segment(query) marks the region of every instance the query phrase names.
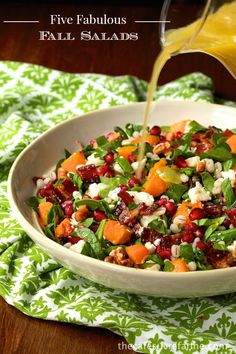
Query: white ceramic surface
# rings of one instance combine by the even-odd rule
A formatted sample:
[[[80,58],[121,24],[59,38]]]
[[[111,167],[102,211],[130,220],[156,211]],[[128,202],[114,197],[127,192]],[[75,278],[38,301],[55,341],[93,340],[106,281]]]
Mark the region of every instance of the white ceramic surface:
[[[35,187],[31,177],[41,175],[53,168],[64,153],[64,148],[72,151],[76,151],[77,141],[88,143],[91,139],[111,130],[115,125],[124,126],[128,122],[142,122],[145,103],[137,103],[94,112],[67,121],[44,133],[24,150],[15,161],[11,169],[8,182],[8,192],[10,203],[16,217],[23,228],[36,243],[57,261],[74,272],[94,281],[113,288],[118,288],[129,292],[152,295],[178,298],[204,296],[220,294],[236,291],[236,267],[216,270],[181,273],[171,273],[146,270],[138,270],[108,263],[75,253],[51,240],[42,233],[37,225],[34,213],[25,203],[26,199],[35,193]],[[179,102],[173,101],[163,101],[153,105],[150,124],[167,125],[183,119],[194,119],[205,125],[213,125],[224,128],[236,128],[236,109],[228,107],[206,103]]]

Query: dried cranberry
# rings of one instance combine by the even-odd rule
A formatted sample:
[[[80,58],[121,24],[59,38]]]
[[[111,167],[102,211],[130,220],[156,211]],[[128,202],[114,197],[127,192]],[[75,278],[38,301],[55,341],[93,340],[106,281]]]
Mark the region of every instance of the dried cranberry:
[[[227,229],[230,227],[231,223],[232,222],[228,219],[225,219],[222,224],[222,226],[223,226]]]
[[[156,240],[161,238],[162,236],[161,234],[154,230],[149,228],[144,227],[142,231],[141,238],[141,242],[144,243],[149,242],[154,243],[155,241]]]
[[[165,206],[167,214],[170,217],[172,217],[175,213],[177,209],[177,205],[174,203],[170,201],[166,203]]]
[[[161,135],[161,128],[158,126],[153,126],[150,130],[150,134],[152,135],[159,136]]]
[[[208,218],[216,218],[222,216],[223,213],[222,206],[218,204],[214,204],[213,203],[206,205],[206,207],[204,209],[206,212]]]
[[[127,206],[129,203],[133,203],[133,198],[127,191],[121,190],[118,194],[118,195],[123,201]]]
[[[73,208],[73,206],[68,206],[64,208],[64,212],[66,217],[69,218],[71,217],[74,211]]]
[[[98,222],[104,220],[102,219],[106,219],[106,215],[103,211],[99,210],[95,210],[94,213],[94,217],[95,221],[96,221]]]
[[[131,188],[135,186],[136,184],[141,185],[141,183],[139,179],[135,178],[131,178],[128,183],[129,184],[129,188],[130,186]]]
[[[92,164],[84,166],[78,168],[77,171],[77,172],[83,181],[86,182],[91,183],[95,182],[99,182],[99,177],[96,166]]]
[[[165,249],[170,248],[172,245],[172,237],[170,235],[166,235],[162,237],[161,240],[160,244],[160,248]]]
[[[104,158],[105,162],[109,163],[108,164],[113,162],[114,160],[114,154],[113,153],[109,153],[105,155]]]
[[[189,215],[189,219],[192,221],[201,219],[206,217],[206,213],[203,209],[199,208],[196,208],[192,209]]]
[[[108,164],[105,164],[99,167],[97,167],[97,174],[100,176],[104,175],[109,169],[110,168]]]
[[[52,196],[53,192],[53,185],[49,183],[47,183],[39,192],[40,196],[43,197],[43,198]]]
[[[187,163],[183,156],[184,155],[179,155],[175,157],[174,162],[175,165],[180,168],[184,168],[188,167]]]

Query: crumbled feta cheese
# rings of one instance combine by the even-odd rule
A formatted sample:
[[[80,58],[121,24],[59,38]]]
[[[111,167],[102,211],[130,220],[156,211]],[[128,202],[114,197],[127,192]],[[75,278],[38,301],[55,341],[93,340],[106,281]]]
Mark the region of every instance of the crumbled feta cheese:
[[[76,228],[78,226],[79,222],[75,220],[77,219],[73,218],[70,220],[71,227],[72,226],[74,228]]]
[[[150,215],[145,215],[140,219],[140,223],[143,227],[147,227],[149,223],[153,221],[154,220],[158,219],[160,215],[163,215],[166,211],[167,210],[163,207],[160,208],[152,214]]]
[[[173,223],[170,225],[170,229],[173,233],[177,233],[180,232],[180,229],[177,224]]]
[[[74,199],[82,199],[82,194],[78,191],[74,191],[72,195]]]
[[[115,188],[116,189],[110,191],[108,194],[108,198],[112,201],[118,201],[119,199],[118,193],[119,193],[121,189],[119,188],[121,187],[119,187]]]
[[[91,185],[90,183],[88,190],[87,189],[86,194],[90,196],[92,198],[96,197],[97,195],[98,197],[99,192],[104,189],[107,188],[107,185],[103,183],[92,183]]]
[[[206,201],[211,200],[210,192],[206,191],[206,189],[198,182],[196,182],[196,186],[193,188],[189,189],[189,191],[188,193],[191,203],[195,203],[198,201]]]
[[[190,271],[196,271],[197,267],[196,262],[192,261],[187,264],[187,265]]]
[[[57,177],[55,172],[53,171],[49,172],[48,174],[44,174],[42,177],[46,179],[47,177],[50,181],[54,181],[56,178]]]
[[[236,240],[234,240],[232,244],[227,247],[228,250],[232,253],[236,255]]]
[[[139,162],[137,161],[136,161],[131,164],[131,165],[134,171],[137,172],[137,171],[139,167]],[[140,161],[140,166],[140,167],[142,171],[145,167],[145,166],[147,159],[145,158]]]
[[[156,154],[154,154],[150,152],[149,151],[146,155],[147,158],[151,158],[150,159],[155,161],[156,159],[156,161],[160,159],[158,155]]]
[[[187,159],[186,160],[188,167],[196,167],[197,165],[200,161],[200,157],[199,156],[195,156]]]
[[[179,215],[177,216],[173,219],[173,223],[177,225],[180,225],[185,223],[186,221],[186,217],[183,215]]]
[[[146,242],[145,245],[146,249],[148,250],[149,254],[153,254],[155,252],[156,248],[151,242]]]
[[[151,206],[154,202],[154,200],[153,196],[148,193],[144,192],[131,191],[127,192],[132,196],[134,197],[134,203],[139,204],[143,203],[147,205],[147,206]]]
[[[175,245],[175,244],[171,246],[171,253],[172,257],[177,258],[180,256],[180,247],[179,245]]]
[[[128,138],[130,139],[126,139],[121,142],[121,145],[127,145],[131,143],[133,143],[131,142],[135,139],[132,138]]]
[[[93,164],[96,166],[104,163],[104,161],[99,157],[95,157],[95,153],[92,154],[87,157],[87,160],[86,165]]]
[[[139,136],[140,134],[140,132],[136,131],[133,132],[133,137],[135,138]]]
[[[224,179],[222,178],[218,178],[220,179],[215,180],[212,191],[212,194],[217,195],[215,194],[220,194],[222,190],[221,187],[221,185]]]
[[[200,239],[199,237],[196,237],[193,242],[192,245],[193,250],[195,251],[197,247],[197,243],[201,240]]]
[[[72,244],[70,243],[72,242],[68,242],[63,245],[63,246],[67,248],[70,248]]]
[[[124,172],[120,166],[116,161],[113,166],[114,171],[120,174],[124,175]]]
[[[44,187],[44,180],[42,179],[37,179],[36,184],[37,188],[41,188]]]
[[[206,162],[205,163],[205,170],[209,172],[209,173],[213,173],[215,170],[215,165],[213,160],[211,159],[206,158],[200,161]]]
[[[234,186],[235,176],[235,171],[232,169],[227,170],[229,171],[222,171],[221,174],[224,179],[229,179],[231,182],[232,186]]]
[[[160,245],[161,240],[162,239],[158,238],[154,241],[154,244],[156,247]]]
[[[47,176],[44,180],[44,185],[45,185],[51,182],[51,179],[48,177]]]
[[[79,240],[78,242],[72,245],[71,245],[69,249],[77,253],[81,253],[85,244],[85,241],[83,240]]]
[[[158,271],[159,271],[161,267],[160,266],[159,264],[154,264],[153,266],[146,268],[145,269],[145,270]]]
[[[188,182],[189,178],[186,174],[182,173],[180,176],[181,183],[182,182],[184,183]]]

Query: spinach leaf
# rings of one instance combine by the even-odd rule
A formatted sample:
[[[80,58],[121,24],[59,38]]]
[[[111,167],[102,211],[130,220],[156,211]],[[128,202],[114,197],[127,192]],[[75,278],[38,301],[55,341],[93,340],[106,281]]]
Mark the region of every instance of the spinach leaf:
[[[119,127],[115,127],[114,130],[115,132],[119,133],[122,140],[128,139],[128,137],[126,133],[123,129]]]
[[[201,173],[202,182],[204,187],[207,191],[212,192],[212,191],[214,184],[215,180],[214,179],[210,174],[211,173],[206,172],[202,172],[204,173]]]
[[[190,261],[194,260],[194,254],[193,249],[191,244],[184,244],[180,245],[180,257],[184,258],[185,260]]]
[[[213,248],[219,250],[223,251],[227,251],[228,249],[226,245],[224,244],[218,243],[214,243],[213,246]]]
[[[37,197],[34,196],[30,197],[30,198],[26,200],[26,204],[30,207],[35,211],[37,212],[38,211],[39,199]]]
[[[195,170],[195,168],[193,167],[189,167],[185,168],[181,168],[181,173],[183,173],[190,177],[191,176],[194,174]]]
[[[208,129],[197,122],[198,121],[193,120],[189,122],[189,125],[188,123],[190,130],[188,131],[192,133],[192,134],[197,132],[200,131],[204,131]]]
[[[120,157],[118,159],[117,157],[115,161],[119,164],[119,165],[123,171],[126,177],[130,177],[132,175],[133,171],[133,169],[129,162],[124,158]]]
[[[76,199],[74,202],[74,207],[76,210],[79,206],[84,205],[86,205],[89,209],[93,210],[97,210],[98,209],[104,211],[109,218],[111,219],[115,219],[111,210],[108,204],[105,200],[99,200],[85,199],[81,199],[83,200]]]
[[[89,228],[92,224],[94,221],[94,219],[92,218],[88,218],[86,219],[79,224],[82,225],[85,227]]]
[[[164,271],[167,272],[172,272],[174,270],[174,266],[170,261],[166,261],[165,263],[164,261]]]
[[[73,183],[74,185],[78,187],[79,191],[82,188],[83,184],[83,182],[81,178],[77,173],[72,173],[70,172],[67,174],[69,178]]]
[[[222,190],[225,200],[225,202],[226,206],[230,207],[231,206],[235,203],[236,199],[236,198],[233,191],[230,180],[229,178],[228,178],[224,180],[221,185]]]
[[[110,191],[114,189],[120,185],[122,184],[126,185],[128,184],[128,180],[126,177],[119,175],[116,176],[111,178],[108,178],[101,176],[100,179],[101,182],[108,185],[108,187],[103,189],[99,192],[99,196],[103,198],[107,197]]]
[[[99,147],[104,145],[108,142],[107,138],[103,135],[101,136],[99,136],[96,140],[97,144]]]
[[[88,228],[82,228],[73,232],[72,235],[75,236],[79,237],[83,239],[89,244],[92,249],[94,253],[94,258],[103,260],[105,256],[105,254],[102,248],[101,244],[96,236],[93,231]]]
[[[166,234],[167,230],[165,223],[163,220],[159,218],[159,219],[154,220],[149,223],[148,226],[150,228],[156,231],[157,231],[162,234]]]
[[[219,227],[225,219],[225,216],[222,216],[222,217],[211,219],[205,218],[198,220],[193,221],[198,225],[201,226],[209,226],[213,224],[218,224]]]
[[[59,179],[58,179],[56,183],[53,184],[53,187],[56,188],[60,186],[65,180],[65,178],[61,178]]]
[[[223,166],[223,170],[226,171],[227,171],[232,168],[236,166],[236,158],[233,158],[229,160],[224,162]]]
[[[170,126],[161,126],[161,130],[164,132],[169,132],[171,128]]]
[[[73,154],[66,149],[64,149],[65,158],[67,159],[68,158]]]
[[[154,255],[149,255],[146,261],[142,266],[143,269],[146,269],[151,267],[155,265],[156,264],[160,265],[161,267],[164,263],[164,262],[160,256],[156,254],[152,254]]]
[[[95,235],[96,235],[97,239],[101,241],[103,240],[103,233],[105,225],[107,220],[105,219],[103,219],[100,223]]]
[[[125,129],[127,133],[129,136],[133,136],[133,134],[135,131],[140,132],[142,128],[142,125],[136,125],[131,123],[127,123],[129,124],[126,124]]]
[[[184,185],[180,184],[171,183],[170,186],[170,187],[165,194],[171,199],[172,199],[177,203],[179,203],[183,194],[187,191],[188,187]]]
[[[232,155],[230,151],[227,148],[223,147],[217,147],[207,151],[207,152],[200,155],[201,159],[205,158],[209,158],[214,159],[218,161],[224,162],[230,159],[232,159]]]
[[[229,230],[218,231],[214,232],[209,238],[208,241],[219,242],[219,241],[223,241],[227,244],[228,242],[229,244],[232,243],[235,239],[236,241],[236,229],[227,229]]]

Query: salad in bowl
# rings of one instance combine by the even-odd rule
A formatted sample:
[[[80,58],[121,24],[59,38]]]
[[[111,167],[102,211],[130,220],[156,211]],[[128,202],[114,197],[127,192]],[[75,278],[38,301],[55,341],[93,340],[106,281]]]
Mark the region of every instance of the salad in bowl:
[[[142,126],[134,123],[127,124],[124,129],[117,127],[112,131],[94,139],[74,153],[65,150],[65,156],[59,160],[54,170],[45,175],[33,177],[38,192],[26,201],[35,211],[42,230],[48,237],[72,251],[109,263],[120,265],[124,267],[146,269],[162,272],[190,272],[232,267],[236,266],[236,136],[235,130],[223,130],[214,126],[206,127],[193,120],[186,120],[167,126],[154,125],[146,130],[145,153],[141,162],[142,178],[137,178],[139,146],[142,132]]]

